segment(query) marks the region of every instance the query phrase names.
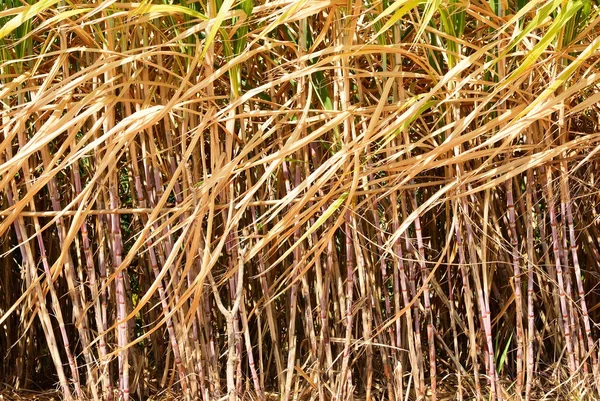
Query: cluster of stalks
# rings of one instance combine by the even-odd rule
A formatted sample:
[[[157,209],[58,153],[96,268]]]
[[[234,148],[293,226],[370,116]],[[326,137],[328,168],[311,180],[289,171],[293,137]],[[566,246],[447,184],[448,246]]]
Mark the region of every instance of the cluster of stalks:
[[[539,399],[543,396],[594,397],[600,389],[598,364],[600,243],[600,69],[600,8],[591,0],[486,1],[326,0],[265,1],[261,0],[149,1],[6,1],[0,3],[0,350],[0,385],[19,390],[58,387],[64,400],[142,400],[161,393],[201,401],[251,399],[310,400]]]

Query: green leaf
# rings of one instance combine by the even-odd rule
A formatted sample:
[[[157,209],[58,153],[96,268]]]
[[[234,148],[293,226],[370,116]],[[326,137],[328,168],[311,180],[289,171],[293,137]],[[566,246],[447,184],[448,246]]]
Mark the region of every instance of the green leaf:
[[[498,368],[497,369],[498,373],[500,373],[505,363],[512,339],[514,333],[511,333],[511,334],[503,351],[497,364]]]
[[[207,37],[202,53],[200,58],[203,59],[205,56],[210,46],[214,40],[224,20],[226,15],[230,10],[234,4],[234,0],[226,0],[222,5],[219,10]]]
[[[535,14],[528,25],[514,38],[496,59],[492,66],[496,65],[499,60],[504,59],[509,52],[529,34],[534,30],[539,28],[542,24],[561,4],[561,0],[553,0],[536,10],[535,9]],[[534,9],[538,2],[532,1],[520,9],[504,26],[506,27],[511,26],[516,24],[530,12],[534,10]],[[506,28],[503,28],[498,31],[496,35],[498,37],[503,34]]]
[[[0,39],[4,38],[13,31],[18,28],[24,23],[28,21],[42,12],[47,9],[51,7],[61,0],[42,0],[33,5],[29,6],[23,7],[21,12],[17,13],[10,21],[0,28]]]
[[[431,0],[426,2],[426,6],[424,15],[422,20],[419,25],[419,28],[416,35],[415,42],[419,40],[436,11],[440,8],[441,0]]]
[[[376,39],[411,10],[416,7],[424,1],[418,0],[397,0],[393,5],[389,7],[374,20],[370,25],[374,25],[386,16],[397,10],[394,14],[379,30],[375,35]]]
[[[517,69],[513,71],[508,79],[509,82],[520,76],[527,69],[532,66],[540,56],[561,31],[562,28],[570,21],[572,17],[576,15],[578,10],[583,6],[583,2],[578,0],[578,1],[569,1],[564,11],[559,14],[559,15],[549,28],[546,33],[531,51],[530,51],[525,59]]]

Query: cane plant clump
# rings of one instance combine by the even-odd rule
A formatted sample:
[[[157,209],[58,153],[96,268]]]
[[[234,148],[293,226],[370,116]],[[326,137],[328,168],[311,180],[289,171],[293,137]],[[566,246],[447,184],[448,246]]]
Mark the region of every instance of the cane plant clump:
[[[119,1],[7,0],[0,2],[0,323],[0,397],[27,397],[31,391],[66,400],[319,400],[486,400],[597,399],[600,395],[599,349],[600,295],[600,4],[594,0],[293,0]]]

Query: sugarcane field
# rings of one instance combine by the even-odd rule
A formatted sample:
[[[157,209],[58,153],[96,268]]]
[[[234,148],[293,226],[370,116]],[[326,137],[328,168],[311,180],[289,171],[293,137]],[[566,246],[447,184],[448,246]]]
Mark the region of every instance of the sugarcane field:
[[[592,401],[600,398],[600,0],[135,0],[0,0],[0,401]]]

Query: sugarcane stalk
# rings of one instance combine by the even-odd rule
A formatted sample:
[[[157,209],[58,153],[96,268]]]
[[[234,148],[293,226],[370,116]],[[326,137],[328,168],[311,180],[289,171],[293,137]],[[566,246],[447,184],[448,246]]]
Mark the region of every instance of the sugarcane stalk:
[[[45,275],[45,281],[51,296],[51,308],[58,322],[65,352],[71,372],[73,383],[75,388],[75,392],[78,398],[83,398],[83,394],[81,388],[79,373],[76,360],[73,356],[70,343],[65,326],[65,322],[59,300],[54,283],[53,275],[51,273],[44,243],[40,233],[41,229],[39,219],[34,216],[33,219],[40,256]],[[32,180],[30,176],[30,168],[24,168],[25,186],[28,192],[31,190],[31,184]],[[25,139],[21,129],[18,135],[20,146],[25,146]],[[7,147],[7,158],[12,158],[12,150]],[[35,211],[36,207],[34,202],[31,202],[31,209]],[[5,127],[8,128],[8,121],[4,118]],[[17,236],[18,237],[24,229],[22,227]],[[22,239],[17,239],[20,244]],[[9,204],[11,200],[8,194]]]
[[[395,266],[393,274],[394,280],[394,304],[396,312],[401,310],[399,297],[401,292],[403,302],[405,306],[410,305],[409,292],[409,288],[402,246],[401,237],[394,244],[394,262]],[[415,387],[415,391],[418,395],[420,391],[419,382],[419,378],[422,373],[422,365],[417,353],[416,334],[412,335],[414,308],[408,308],[405,314],[407,331],[407,337],[409,348],[409,357],[412,373],[413,382]],[[391,195],[391,203],[392,219],[394,226],[394,230],[398,230],[400,226],[400,221],[397,208],[398,202],[395,190]],[[399,318],[395,321],[396,331],[396,344],[400,344],[402,331]]]
[[[516,312],[516,329],[517,351],[516,364],[517,370],[516,390],[520,397],[523,389],[523,323],[522,302],[520,270],[520,256],[518,246],[518,240],[516,226],[515,211],[512,184],[512,180],[508,180],[506,184],[507,205],[508,209],[509,229],[514,275],[514,285]]]
[[[429,292],[428,284],[424,284],[425,286],[423,293],[425,310],[425,313],[428,319],[427,328],[427,336],[429,349],[430,369],[430,382],[432,395],[431,396],[433,401],[437,399],[436,363],[436,358],[434,334],[433,317],[431,309],[430,293]],[[415,229],[417,240],[417,252],[418,262],[420,266],[422,280],[424,281],[429,275],[429,270],[426,265],[425,256],[425,252],[422,234],[420,218],[418,215],[414,222]],[[411,199],[413,209],[417,209],[417,202],[416,195],[414,192]]]
[[[418,381],[415,377],[415,386],[417,386],[417,398],[422,399],[426,394],[424,376],[425,378],[423,351],[421,336],[421,329],[419,305],[419,301],[417,295],[417,279],[416,275],[417,273],[413,257],[408,259],[408,281],[410,293],[410,299],[416,301],[412,302],[413,318],[413,325],[415,346],[416,362],[418,366]],[[406,232],[404,236],[405,242],[405,248],[408,254],[409,253],[414,250],[414,246],[409,238]],[[404,193],[401,199],[402,216],[408,216],[408,211],[406,203],[406,196]]]
[[[218,308],[226,320],[227,328],[228,344],[226,376],[227,378],[227,397],[229,401],[235,401],[239,398],[236,393],[235,375],[236,355],[236,336],[233,324],[234,316],[238,311],[242,300],[243,295],[242,291],[243,287],[244,261],[245,249],[241,249],[239,254],[236,291],[236,295],[235,300],[229,310],[225,307],[221,299],[217,286],[211,273],[208,276],[213,294]]]
[[[338,388],[336,398],[343,397],[345,393],[344,389],[348,379],[349,374],[350,348],[350,343],[352,335],[353,319],[353,304],[354,278],[354,245],[352,237],[353,224],[352,223],[351,213],[348,209],[345,213],[345,224],[346,238],[345,242],[346,246],[346,268],[347,272],[346,281],[346,330],[341,371],[338,383]],[[347,391],[351,391],[348,387]]]
[[[600,386],[600,380],[598,368],[597,354],[595,350],[595,343],[592,337],[587,305],[585,298],[586,294],[584,289],[581,270],[577,250],[577,246],[572,208],[572,203],[570,198],[569,183],[567,169],[567,162],[563,159],[561,162],[561,193],[563,198],[563,202],[566,206],[566,214],[569,231],[569,239],[578,292],[582,317],[584,325],[585,335],[587,340],[588,352],[591,356],[592,364],[592,370],[596,384],[596,386]]]
[[[456,224],[456,229],[455,233],[459,259],[459,266],[462,278],[463,288],[465,300],[467,320],[469,331],[470,354],[473,366],[473,372],[476,388],[476,396],[477,400],[481,400],[481,393],[479,381],[479,365],[476,347],[475,334],[473,315],[472,292],[466,269],[467,260],[466,259],[462,233],[460,224]],[[458,205],[456,203],[454,213],[455,219],[459,219]],[[490,386],[493,387],[493,378],[490,371]],[[488,362],[488,367],[491,366]]]
[[[20,216],[13,223],[14,228],[23,261],[31,276],[31,282],[34,287],[35,295],[39,309],[39,317],[47,344],[49,350],[56,370],[63,395],[67,401],[73,401],[73,397],[64,371],[62,362],[55,337],[49,313],[46,306],[45,297],[43,293],[37,273],[37,269],[29,242],[24,241],[26,234],[26,228],[23,220]],[[13,188],[7,187],[5,189],[6,196],[9,206],[15,205],[14,193],[17,193],[16,187],[13,182]]]
[[[575,375],[576,367],[570,328],[570,321],[566,299],[562,265],[560,258],[560,245],[558,235],[556,216],[554,206],[554,195],[552,185],[552,173],[550,168],[546,168],[546,195],[547,207],[549,212],[553,247],[553,253],[555,261],[555,267],[557,275],[560,302],[563,324],[563,332],[567,348],[568,364],[571,375]]]
[[[269,286],[267,281],[266,270],[264,263],[263,258],[258,258],[259,272],[259,279],[262,291],[265,298],[265,305],[264,309],[266,312],[270,335],[274,348],[274,355],[278,381],[280,390],[283,390],[285,386],[285,382],[283,373],[282,358],[280,348],[278,331],[274,315]],[[256,208],[255,206],[251,206],[252,225],[254,234],[258,237],[259,233],[257,223]]]
[[[290,401],[292,386],[292,382],[294,377],[296,358],[296,348],[297,344],[296,331],[296,320],[298,284],[298,271],[301,269],[300,258],[301,247],[298,243],[300,239],[300,228],[298,227],[294,233],[294,243],[298,245],[294,248],[293,255],[293,263],[292,267],[293,271],[291,278],[292,282],[290,293],[290,308],[288,330],[288,352],[285,384],[284,401]],[[289,193],[291,191],[290,176],[287,165],[284,161],[283,166],[285,178],[285,183]]]

